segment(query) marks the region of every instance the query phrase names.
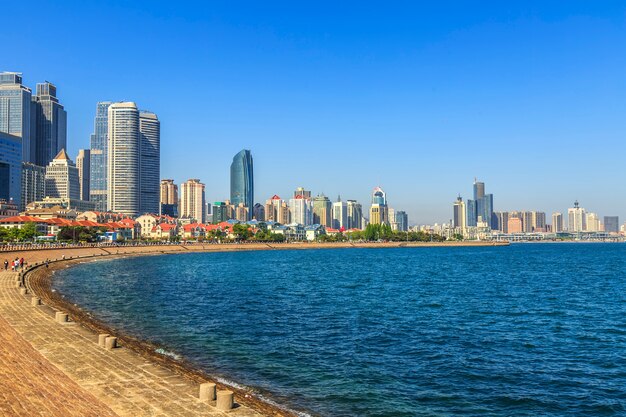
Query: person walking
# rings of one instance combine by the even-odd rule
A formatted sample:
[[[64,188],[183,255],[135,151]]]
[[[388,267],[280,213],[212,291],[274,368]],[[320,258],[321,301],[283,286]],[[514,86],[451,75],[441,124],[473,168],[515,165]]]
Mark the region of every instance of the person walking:
[[[9,263],[8,260],[5,259],[4,264],[4,270],[7,271]]]

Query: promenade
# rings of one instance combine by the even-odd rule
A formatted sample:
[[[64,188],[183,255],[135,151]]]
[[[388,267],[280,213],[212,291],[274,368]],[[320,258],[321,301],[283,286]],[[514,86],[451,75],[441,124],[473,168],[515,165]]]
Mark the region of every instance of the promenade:
[[[47,306],[31,306],[32,294],[21,295],[15,283],[18,273],[1,271],[0,276],[0,414],[4,416],[28,416],[35,415],[58,416],[236,416],[246,417],[263,415],[242,405],[227,412],[218,411],[212,403],[198,400],[199,384],[177,374],[123,347],[108,351],[98,345],[97,335],[75,323],[60,324],[55,321],[55,310]],[[50,258],[79,253],[83,256],[101,253],[101,249],[81,249],[70,251],[57,250],[21,253],[30,263]]]

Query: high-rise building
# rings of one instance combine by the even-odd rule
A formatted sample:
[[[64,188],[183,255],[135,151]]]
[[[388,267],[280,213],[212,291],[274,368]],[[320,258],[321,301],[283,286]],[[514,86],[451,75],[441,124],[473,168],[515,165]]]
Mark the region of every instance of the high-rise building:
[[[497,229],[503,233],[508,233],[508,225],[509,213],[507,212],[497,212],[493,214],[495,214],[497,225],[496,224]]]
[[[249,208],[242,203],[239,203],[239,205],[235,207],[235,219],[236,219],[242,222],[247,222],[250,217],[249,212]]]
[[[172,217],[178,217],[178,187],[172,179],[162,179],[160,185],[160,199],[161,215],[168,215]]]
[[[478,182],[476,178],[475,178],[473,186],[473,199],[477,201],[485,196],[485,187],[484,182]]]
[[[456,200],[453,205],[453,219],[452,223],[454,228],[465,229],[466,225],[466,207],[461,196],[458,196]]]
[[[559,212],[554,212],[552,215],[552,232],[556,233],[560,233],[564,231],[563,216],[563,214]]]
[[[139,111],[135,103],[131,102],[112,103],[108,109],[107,176],[107,206],[109,210],[133,216],[142,213],[156,213],[160,212],[159,199],[160,137],[160,124],[155,114],[150,112]]]
[[[213,223],[220,223],[234,218],[235,213],[234,212],[234,208],[229,201],[224,202],[213,202],[212,213],[213,218],[212,219]]]
[[[362,229],[363,227],[362,220],[363,216],[361,204],[354,200],[347,200],[348,229]]]
[[[140,213],[159,213],[160,209],[159,199],[160,183],[160,122],[154,113],[146,111],[140,111],[139,116],[140,142]]]
[[[131,102],[121,102],[111,104],[108,109],[108,138],[107,161],[107,206],[109,211],[126,214],[132,216],[137,216],[140,212],[140,145],[139,112],[135,103]]]
[[[604,216],[604,231],[608,233],[618,233],[619,231],[619,217],[617,216]]]
[[[107,169],[108,129],[108,108],[113,103],[106,101],[97,103],[94,124],[94,133],[91,135],[90,142],[90,201],[95,202],[97,211],[107,211],[107,177],[108,173]]]
[[[507,225],[508,233],[512,234],[515,233],[519,233],[523,232],[522,223],[522,218],[520,217],[514,216],[516,217],[510,216],[508,219]]]
[[[205,216],[205,185],[198,179],[190,179],[180,185],[180,217],[185,218],[192,219],[198,222],[204,223],[206,221]]]
[[[397,230],[400,231],[404,231],[404,232],[408,231],[408,214],[404,211],[396,211],[395,214],[395,221],[397,224]]]
[[[47,81],[36,85],[36,95],[32,97],[31,118],[31,135],[34,135],[34,140],[30,140],[35,149],[34,156],[34,160],[37,165],[46,166],[63,149],[67,148],[67,114],[63,107],[59,102],[55,85]]]
[[[311,191],[306,190],[302,187],[298,187],[294,192],[294,198],[296,198],[299,196],[300,196],[306,199],[310,199],[311,197]]]
[[[80,200],[89,201],[90,195],[90,149],[80,149],[78,155],[76,159],[76,166],[78,170],[80,190]]]
[[[45,179],[45,187],[46,197],[71,200],[80,200],[80,193],[79,174],[78,169],[68,156],[63,148],[53,159],[46,168]]]
[[[601,231],[601,225],[599,217],[596,213],[593,213],[589,212],[591,213],[586,213],[586,227],[585,231],[592,232],[597,232]]]
[[[546,213],[544,212],[533,211],[532,214],[532,231],[535,232],[546,232],[547,230],[546,217]]]
[[[45,180],[46,168],[30,163],[22,163],[21,198],[20,211],[24,211],[27,205],[33,202],[43,200],[46,194],[45,185]]]
[[[341,197],[338,197],[338,200],[332,204],[332,217],[331,221],[332,223],[332,227],[336,229],[343,229],[345,230],[349,228],[348,211],[347,203],[342,201],[341,202]]]
[[[5,133],[22,138],[20,144],[22,153],[20,156],[21,162],[35,162],[34,157],[34,146],[32,145],[31,122],[32,93],[30,89],[22,85],[22,74],[11,72],[0,72],[0,132]]]
[[[573,233],[577,232],[581,232],[586,230],[586,213],[585,209],[580,207],[578,201],[576,201],[573,208],[568,208],[568,231]]]
[[[253,210],[253,219],[257,220],[257,221],[261,222],[265,221],[265,208],[262,204],[258,203],[255,203]]]
[[[278,195],[274,195],[271,199],[267,200],[265,206],[265,213],[266,221],[273,221],[282,224],[290,224],[290,214],[289,207],[286,201],[282,200]]]
[[[300,224],[306,226],[313,224],[313,208],[311,200],[307,198],[300,194],[296,194],[294,198],[290,199],[289,202],[290,218],[292,223]]]
[[[253,166],[253,159],[250,150],[242,150],[233,157],[230,169],[230,188],[231,202],[235,207],[242,203],[246,207],[250,209],[254,206],[254,189]],[[251,217],[251,210],[248,210],[248,221]]]
[[[384,191],[380,187],[376,187],[373,191],[372,196],[372,204],[370,208],[370,215],[369,224],[388,224],[389,222],[388,208],[387,204],[386,195]]]
[[[4,132],[0,132],[0,199],[10,203],[11,202],[19,207],[21,203],[22,171],[22,138]],[[0,97],[0,107],[2,102]]]
[[[318,224],[322,225],[326,227],[332,227],[332,202],[323,193],[313,198],[312,202],[313,204],[313,224]]]
[[[476,200],[474,200],[468,199],[466,203],[466,226],[469,227],[476,227],[477,225],[477,211]]]
[[[522,222],[522,231],[525,233],[529,233],[533,232],[533,213],[529,211],[522,211],[520,214]]]

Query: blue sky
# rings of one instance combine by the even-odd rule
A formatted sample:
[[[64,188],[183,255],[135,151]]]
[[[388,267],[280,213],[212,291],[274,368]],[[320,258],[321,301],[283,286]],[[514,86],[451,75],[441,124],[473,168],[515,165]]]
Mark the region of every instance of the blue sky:
[[[306,6],[295,2],[145,2],[28,1],[11,3],[11,13],[1,17],[3,40],[0,69],[23,72],[27,86],[47,79],[55,84],[68,113],[68,140],[71,156],[88,144],[97,100],[131,100],[158,114],[162,124],[162,177],[178,181],[199,177],[206,184],[208,201],[228,198],[230,158],[243,147],[252,150],[255,161],[255,200],[263,201],[276,193],[287,199],[297,186],[369,204],[371,188],[379,185],[386,190],[391,207],[408,211],[411,224],[449,221],[455,195],[470,197],[473,178],[478,177],[494,195],[495,210],[529,209],[562,212],[578,198],[582,206],[601,215],[618,215],[626,221],[626,199],[622,193],[626,179],[622,161],[626,151],[626,3],[615,1],[434,2],[430,5],[414,2],[312,2]]]

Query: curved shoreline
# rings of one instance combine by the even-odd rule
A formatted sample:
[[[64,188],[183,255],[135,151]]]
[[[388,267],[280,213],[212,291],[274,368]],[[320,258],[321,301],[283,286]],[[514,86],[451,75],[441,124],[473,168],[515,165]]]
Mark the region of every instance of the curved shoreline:
[[[112,327],[92,317],[89,312],[63,298],[62,294],[52,290],[52,280],[53,272],[79,263],[96,261],[100,259],[111,259],[132,256],[150,256],[168,254],[221,252],[233,251],[315,249],[350,248],[392,248],[415,247],[457,247],[480,246],[507,246],[501,244],[487,243],[451,242],[447,244],[426,242],[417,244],[392,242],[356,244],[351,243],[317,244],[286,244],[272,245],[266,244],[218,245],[214,244],[204,245],[197,244],[188,246],[172,245],[135,246],[107,248],[93,247],[85,247],[56,248],[64,254],[61,259],[50,260],[50,268],[45,268],[40,258],[53,253],[48,251],[22,251],[25,256],[36,254],[43,255],[36,258],[39,264],[31,265],[23,274],[23,281],[45,304],[62,311],[67,312],[72,320],[96,335],[100,333],[116,334],[121,345],[146,359],[167,369],[195,383],[214,381],[220,389],[228,389],[234,392],[238,403],[267,416],[298,416],[298,411],[286,409],[252,391],[221,383],[212,376],[202,371],[185,359],[175,359],[156,352],[157,345],[120,332]]]

